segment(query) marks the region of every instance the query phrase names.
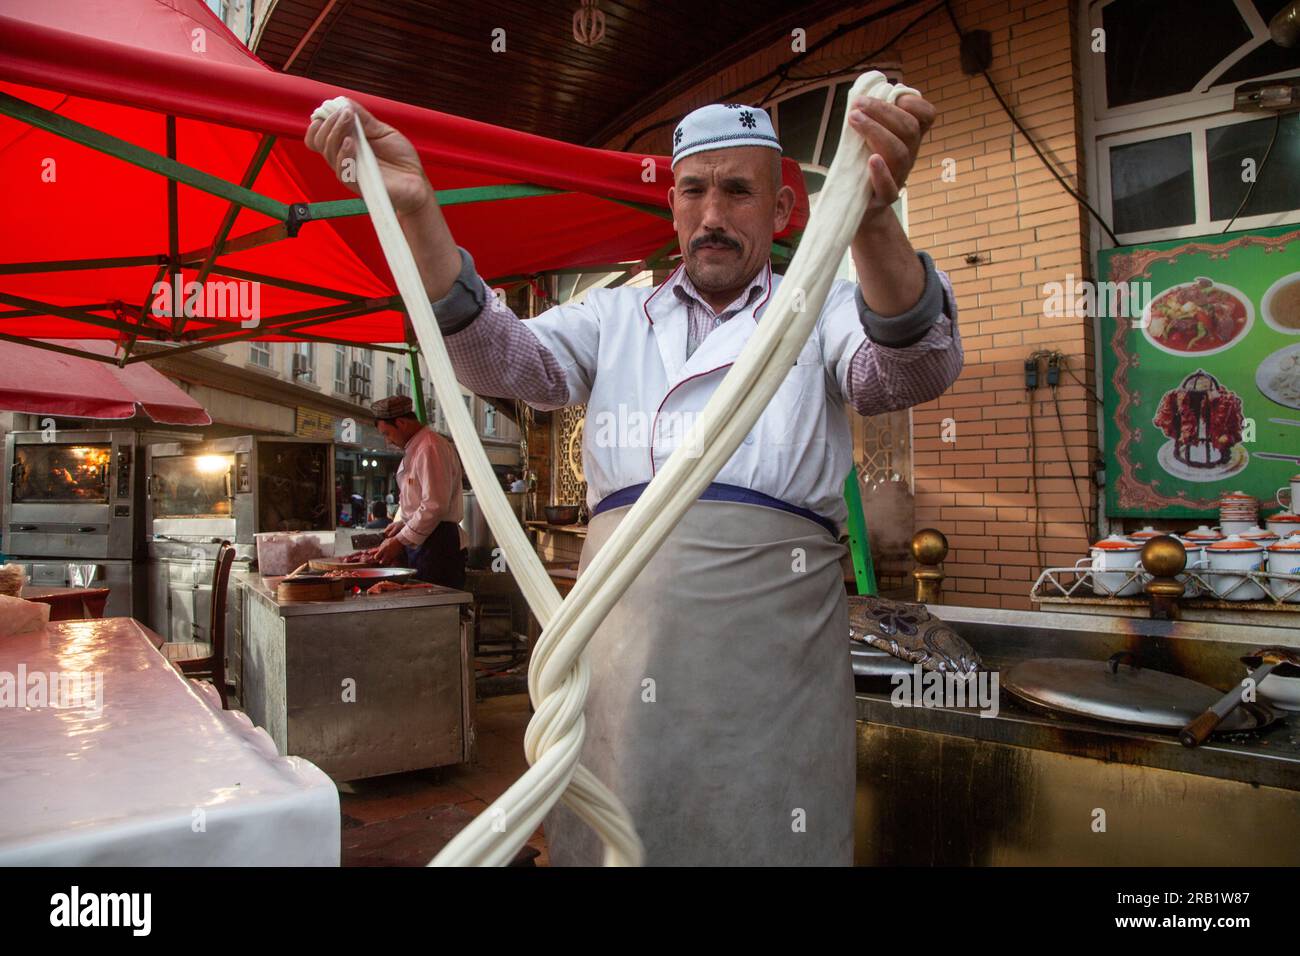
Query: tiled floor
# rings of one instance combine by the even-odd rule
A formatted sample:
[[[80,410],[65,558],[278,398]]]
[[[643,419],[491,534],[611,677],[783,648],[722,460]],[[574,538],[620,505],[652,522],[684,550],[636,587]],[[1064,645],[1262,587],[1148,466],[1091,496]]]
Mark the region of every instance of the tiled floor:
[[[477,704],[478,758],[476,764],[386,776],[339,785],[343,818],[342,861],[344,866],[420,866],[428,862],[458,831],[528,769],[521,744],[529,715],[527,694],[514,694],[485,699]],[[531,854],[530,847],[537,851],[533,865],[547,865],[547,849],[542,829],[537,830],[517,861]]]

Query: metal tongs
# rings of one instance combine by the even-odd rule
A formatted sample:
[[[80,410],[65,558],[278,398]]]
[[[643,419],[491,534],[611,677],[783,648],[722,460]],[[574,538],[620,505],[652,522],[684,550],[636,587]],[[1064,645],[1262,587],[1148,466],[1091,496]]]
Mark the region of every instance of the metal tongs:
[[[1206,741],[1224,719],[1243,702],[1248,690],[1253,692],[1266,677],[1280,666],[1284,671],[1283,676],[1300,676],[1300,652],[1292,648],[1275,646],[1260,648],[1241,658],[1242,662],[1253,669],[1248,678],[1241,681],[1220,700],[1184,728],[1179,735],[1180,743],[1189,748],[1198,746]]]

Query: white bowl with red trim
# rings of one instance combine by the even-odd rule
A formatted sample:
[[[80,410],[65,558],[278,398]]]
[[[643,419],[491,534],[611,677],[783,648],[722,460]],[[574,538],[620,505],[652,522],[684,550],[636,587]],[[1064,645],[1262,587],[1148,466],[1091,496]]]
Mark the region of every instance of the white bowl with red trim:
[[[1201,596],[1202,591],[1196,580],[1186,572],[1195,572],[1202,576],[1208,567],[1206,555],[1206,547],[1205,543],[1184,541],[1180,539],[1186,553],[1185,572],[1177,576],[1176,580],[1184,584],[1184,598],[1192,598]]]
[[[1140,555],[1144,543],[1116,534],[1096,542],[1090,549],[1090,556],[1079,560],[1076,566],[1089,562],[1092,572],[1094,587],[1102,595],[1121,597],[1141,593],[1142,584],[1140,576],[1130,579],[1131,572],[1141,567]]]
[[[1225,535],[1217,529],[1204,525],[1193,530],[1177,536],[1181,540],[1185,542],[1193,542],[1201,544],[1207,544],[1224,539]]]
[[[1300,575],[1300,534],[1296,534],[1272,544],[1267,549],[1266,566],[1269,574],[1283,574]],[[1274,581],[1269,582],[1275,593],[1280,595],[1293,586],[1297,587],[1296,592],[1283,599],[1285,603],[1300,604],[1300,582]]]
[[[1267,595],[1258,583],[1241,575],[1215,574],[1216,571],[1257,571],[1261,568],[1265,552],[1264,545],[1235,535],[1230,535],[1222,540],[1207,545],[1207,556],[1210,572],[1207,578],[1208,585],[1222,599],[1232,601],[1253,601],[1266,599]]]
[[[1300,514],[1287,511],[1281,511],[1267,518],[1265,523],[1268,529],[1283,539],[1294,533],[1300,533]]]

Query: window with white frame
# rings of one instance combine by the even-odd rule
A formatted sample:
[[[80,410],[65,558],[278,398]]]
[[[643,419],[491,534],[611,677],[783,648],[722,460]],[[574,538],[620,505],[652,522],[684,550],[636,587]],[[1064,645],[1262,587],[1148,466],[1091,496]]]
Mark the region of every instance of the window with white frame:
[[[334,360],[333,389],[335,393],[347,394],[348,388],[347,374],[348,368],[347,348],[343,346],[336,346]]]
[[[1221,0],[1192,4],[1177,0],[1085,0],[1088,28],[1081,38],[1098,206],[1123,244],[1197,236],[1232,229],[1250,229],[1300,221],[1300,114],[1265,111],[1235,112],[1234,89],[1249,81],[1300,75],[1300,51],[1277,46],[1269,37],[1268,22],[1288,0]]]
[[[307,342],[298,342],[293,344],[293,366],[291,373],[295,381],[306,383],[315,383],[315,343]]]
[[[486,437],[497,437],[497,410],[491,403],[484,403],[484,418],[483,435]]]
[[[396,360],[390,357],[386,359],[386,396],[392,396],[396,394]]]
[[[272,368],[272,358],[271,343],[253,341],[249,343],[249,364],[266,369]]]
[[[859,74],[855,73],[798,85],[780,95],[768,108],[785,157],[797,160],[803,173],[811,209],[815,209],[830,165],[837,151],[845,119],[850,88]],[[847,250],[835,277],[855,281],[856,275],[850,254]],[[905,188],[893,208],[906,229],[906,192]],[[883,70],[891,81],[898,82],[901,75],[895,71]]]

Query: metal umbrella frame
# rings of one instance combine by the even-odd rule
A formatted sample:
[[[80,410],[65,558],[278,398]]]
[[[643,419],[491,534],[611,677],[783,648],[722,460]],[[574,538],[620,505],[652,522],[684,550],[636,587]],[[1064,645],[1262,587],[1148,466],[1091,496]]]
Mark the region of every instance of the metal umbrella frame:
[[[149,308],[152,292],[137,303],[118,301],[69,307],[0,291],[0,303],[11,308],[0,312],[0,319],[50,314],[116,332],[124,344],[121,356],[112,357],[5,333],[0,325],[0,338],[120,366],[241,341],[271,338],[345,345],[358,344],[311,331],[312,327],[347,318],[391,310],[406,314],[399,295],[366,298],[311,283],[221,264],[221,256],[295,238],[304,224],[367,214],[362,198],[285,203],[251,189],[271,153],[277,137],[263,133],[237,184],[179,161],[176,157],[176,116],[166,115],[166,153],[155,152],[0,91],[0,113],[167,178],[168,247],[166,253],[0,264],[0,276],[47,274],[70,271],[156,265],[153,285],[165,279],[173,294],[170,316],[156,316]],[[268,317],[251,330],[234,320],[203,316],[203,328],[187,328],[188,317],[180,304],[181,269],[197,269],[196,283],[204,288],[210,276],[252,281],[334,300],[328,305]],[[209,245],[184,251],[179,244],[179,186],[183,184],[230,202]],[[490,285],[508,290],[548,275],[619,273],[606,287],[618,287],[644,270],[668,267],[678,244],[675,237],[642,260],[557,268],[537,273],[499,276],[488,279]],[[565,190],[525,183],[471,187],[434,191],[440,207],[563,194]],[[405,347],[371,343],[374,350],[405,355],[411,367],[415,406],[422,422],[426,414],[418,364],[418,348],[408,319],[404,319]],[[240,210],[249,209],[276,220],[275,224],[232,239],[230,234]],[[670,222],[672,214],[666,209],[608,197],[611,201]],[[798,235],[790,243],[773,241],[771,251],[774,261],[789,261]],[[135,346],[140,340],[181,343],[165,350],[136,353]]]

